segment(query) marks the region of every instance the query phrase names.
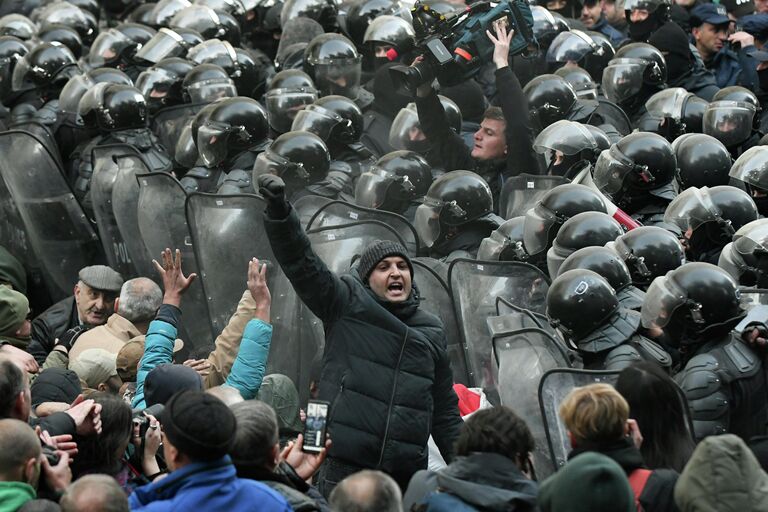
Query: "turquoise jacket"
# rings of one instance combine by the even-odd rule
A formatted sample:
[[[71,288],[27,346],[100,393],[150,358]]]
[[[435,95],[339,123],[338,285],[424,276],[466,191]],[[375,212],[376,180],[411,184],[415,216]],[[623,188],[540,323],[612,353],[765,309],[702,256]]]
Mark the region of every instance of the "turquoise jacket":
[[[254,318],[248,322],[244,331],[237,357],[226,380],[225,385],[238,389],[243,398],[247,400],[255,398],[265,374],[272,336],[273,326],[258,319]]]

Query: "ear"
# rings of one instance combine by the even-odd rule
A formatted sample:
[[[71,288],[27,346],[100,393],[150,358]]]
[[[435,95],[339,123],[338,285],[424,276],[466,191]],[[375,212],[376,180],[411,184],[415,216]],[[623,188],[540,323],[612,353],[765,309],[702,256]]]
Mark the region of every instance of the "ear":
[[[31,458],[24,463],[23,470],[23,477],[25,482],[34,487],[36,487],[36,482],[38,470],[37,467],[41,462],[39,457]]]
[[[73,295],[77,298],[80,289],[79,284],[75,284],[74,288],[73,289]]]
[[[114,305],[113,309],[114,313],[118,313],[119,315],[119,297],[116,297],[114,301]]]
[[[698,40],[700,32],[700,28],[699,27],[695,27],[693,28],[692,28],[691,32],[694,37],[695,40]]]
[[[13,407],[12,412],[14,417],[22,420],[23,421],[27,421],[27,418],[25,417],[26,405],[26,397],[23,389],[16,397]]]
[[[276,467],[280,462],[280,446],[279,442],[272,447],[271,454],[271,460],[273,464],[273,467]]]
[[[101,383],[97,385],[97,390],[101,392],[108,391],[108,389],[106,383]]]

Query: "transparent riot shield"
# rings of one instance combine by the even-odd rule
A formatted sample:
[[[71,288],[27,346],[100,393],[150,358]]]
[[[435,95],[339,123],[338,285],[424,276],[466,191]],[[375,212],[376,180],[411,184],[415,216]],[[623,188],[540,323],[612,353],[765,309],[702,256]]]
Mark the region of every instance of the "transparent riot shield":
[[[405,240],[401,238],[396,230],[387,224],[374,220],[362,220],[339,225],[319,226],[310,227],[306,232],[316,253],[334,273],[341,274],[349,271],[368,245],[377,240],[390,240],[401,244],[407,247]]]
[[[11,131],[23,131],[28,133],[37,139],[48,151],[59,168],[64,167],[60,151],[54,135],[50,128],[46,125],[34,120],[31,120],[15,124],[11,127]],[[69,152],[75,148],[68,148]]]
[[[45,277],[52,300],[60,300],[71,295],[73,286],[77,282],[79,269],[101,260],[99,239],[67,184],[56,159],[42,142],[28,132],[12,130],[0,133],[0,154],[6,155],[0,162],[0,174],[8,193],[15,205],[18,216],[7,223],[6,230],[13,224],[14,230],[11,245],[30,248],[36,256]],[[19,218],[28,239],[24,243],[18,222]],[[12,208],[6,203],[5,207],[13,216]]]
[[[596,383],[606,383],[614,385],[620,372],[612,371],[596,371],[562,368],[548,371],[540,379],[538,391],[539,405],[544,426],[552,465],[556,471],[565,464],[571,448],[565,427],[558,413],[559,406],[567,394],[574,388]]]
[[[158,138],[159,142],[163,145],[171,159],[174,158],[177,142],[180,138],[185,125],[189,119],[196,115],[207,104],[185,104],[181,105],[165,108],[152,115],[152,122],[151,127],[152,131]]]
[[[174,177],[166,173],[150,173],[137,176],[139,187],[138,214],[138,226],[147,254],[157,260],[165,248],[180,249],[182,256],[184,269],[188,274],[194,272],[200,274],[185,215],[186,194],[181,185]],[[203,288],[200,283],[193,283],[187,292],[181,304],[183,333],[182,338],[190,349],[201,354],[212,348],[216,333],[212,329]]]
[[[454,314],[453,303],[446,282],[426,261],[432,258],[415,258],[412,260],[414,267],[414,282],[419,291],[421,299],[419,307],[441,319],[445,330],[449,354],[455,382],[469,385],[467,366],[464,347],[456,318]]]
[[[125,239],[118,226],[116,218],[116,209],[113,203],[113,192],[119,169],[117,161],[117,156],[134,156],[138,157],[139,153],[134,147],[126,144],[114,144],[96,147],[92,150],[93,174],[91,182],[91,195],[94,215],[102,244],[109,266],[116,270],[127,280],[138,275],[137,269],[128,252]]]
[[[557,186],[566,183],[570,183],[568,179],[558,176],[541,176],[524,174],[509,178],[505,181],[500,194],[499,205],[500,203],[499,214],[505,219],[510,219],[525,214],[530,208],[534,207],[537,201],[548,191]]]
[[[366,208],[342,201],[331,201],[319,207],[307,223],[306,228],[310,230],[321,227],[336,226],[342,226],[362,221],[375,221],[385,224],[395,231],[410,254],[415,255],[419,254],[419,247],[418,236],[415,229],[408,220],[397,214],[385,211]]]
[[[749,310],[757,306],[768,305],[768,289],[764,289],[747,287],[739,287],[740,295],[740,302],[744,310]]]
[[[293,207],[296,211],[299,217],[300,221],[302,227],[307,228],[309,222],[322,207],[335,200],[326,197],[314,195],[307,195],[302,197],[293,203]]]
[[[502,297],[511,303],[534,312],[543,313],[546,306],[545,300],[549,285],[548,277],[534,266],[517,262],[479,262],[468,259],[458,259],[451,262],[449,269],[449,287],[453,300],[455,311],[466,349],[470,383],[475,387],[482,387],[493,402],[497,386],[496,368],[493,360],[492,339],[487,323],[487,317],[496,315],[496,297]]]
[[[124,257],[129,258],[139,276],[154,276],[155,272],[152,262],[152,256],[148,252],[142,240],[138,219],[139,187],[136,175],[149,173],[149,169],[139,155],[125,155],[115,155],[117,173],[112,192],[112,203],[115,220],[124,244],[120,249],[127,251]]]
[[[254,256],[267,265],[268,284],[272,295],[271,318],[274,327],[267,372],[287,374],[302,391],[309,389],[309,372],[313,358],[323,345],[322,324],[302,303],[275,259],[263,223],[266,204],[262,198],[252,194],[222,195],[194,193],[187,198],[186,213],[214,331],[221,332],[236,308],[237,304],[246,288],[248,263]]]
[[[530,317],[523,312],[488,318],[488,326],[491,334],[496,363],[498,368],[498,388],[501,404],[510,407],[521,417],[525,418],[536,442],[534,461],[537,477],[541,479],[553,473],[555,469],[551,461],[547,447],[547,437],[538,402],[538,388],[541,377],[549,370],[570,367],[569,359],[565,350],[558,341],[541,329],[525,326],[530,323]]]

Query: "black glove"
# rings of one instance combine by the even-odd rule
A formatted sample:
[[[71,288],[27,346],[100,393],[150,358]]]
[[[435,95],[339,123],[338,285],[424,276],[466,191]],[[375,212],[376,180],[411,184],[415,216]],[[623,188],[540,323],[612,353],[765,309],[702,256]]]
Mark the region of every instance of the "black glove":
[[[283,219],[288,216],[290,209],[290,205],[285,197],[285,182],[279,177],[272,174],[264,174],[257,177],[258,190],[260,194],[267,202],[267,212],[270,217],[276,219]]]
[[[62,346],[67,349],[67,354],[71,349],[73,345],[82,333],[86,332],[88,328],[84,326],[76,326],[66,331],[56,342],[56,346]]]

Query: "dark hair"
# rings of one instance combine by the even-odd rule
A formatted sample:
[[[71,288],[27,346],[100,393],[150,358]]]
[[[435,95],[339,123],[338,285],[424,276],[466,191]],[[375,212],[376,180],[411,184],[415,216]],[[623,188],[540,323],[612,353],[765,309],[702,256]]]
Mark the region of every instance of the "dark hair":
[[[504,406],[499,406],[491,408],[480,410],[470,416],[463,426],[455,445],[455,454],[459,456],[466,456],[473,452],[497,453],[515,461],[518,456],[526,458],[528,453],[534,450],[534,440],[528,425],[509,408]]]
[[[244,466],[264,468],[271,470],[273,465],[272,456],[272,449],[279,439],[278,432],[278,423],[276,413],[268,404],[255,400],[250,400],[234,404],[231,408],[236,420],[236,430],[234,442],[230,450],[230,454],[236,466]]]
[[[72,471],[75,479],[84,474],[97,473],[103,473],[114,476],[122,469],[122,454],[117,453],[119,448],[125,444],[132,434],[132,412],[130,406],[120,398],[109,393],[97,392],[88,396],[102,406],[101,412],[102,432],[98,435],[93,435],[85,437],[77,437],[78,453],[72,464]]]
[[[489,119],[501,121],[506,122],[503,112],[501,108],[497,106],[489,106],[483,114],[483,119]]]
[[[680,388],[665,372],[655,365],[643,362],[632,365],[621,371],[616,384],[616,388],[629,404],[631,418],[637,421],[643,440],[640,450],[646,464],[650,469],[667,468],[681,472],[696,446],[688,422],[688,404]]]
[[[13,363],[7,360],[2,360],[0,363],[0,419],[10,417],[18,396],[24,389],[24,372]]]

